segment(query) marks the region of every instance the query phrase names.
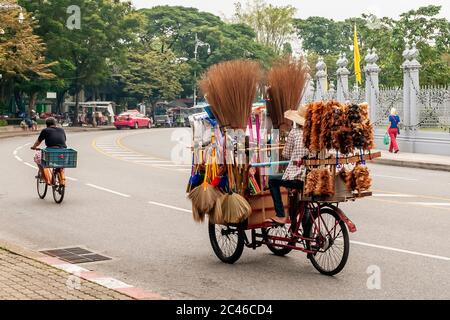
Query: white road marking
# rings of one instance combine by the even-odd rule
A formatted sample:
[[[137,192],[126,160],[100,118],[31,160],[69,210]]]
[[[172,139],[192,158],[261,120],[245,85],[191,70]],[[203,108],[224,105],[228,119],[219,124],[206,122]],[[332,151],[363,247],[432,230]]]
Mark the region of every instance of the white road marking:
[[[19,157],[17,155],[15,156],[16,160],[17,160],[21,162],[23,162],[23,160]]]
[[[138,163],[142,163],[157,164],[161,163],[162,164],[166,163],[170,163],[170,161],[160,160],[147,160],[141,159],[143,160],[135,160],[134,162]]]
[[[414,195],[404,194],[373,194],[373,197],[399,197],[410,198],[415,197]]]
[[[13,155],[16,156],[18,152],[18,149],[17,149],[13,151]]]
[[[408,204],[418,205],[429,206],[450,206],[450,204],[449,202],[445,203],[441,203],[425,202],[408,202]]]
[[[396,176],[382,175],[373,174],[372,176],[375,177],[389,178],[393,179],[397,179],[409,181],[419,181],[418,179],[410,178],[400,177]]]
[[[109,189],[98,186],[93,184],[87,183],[86,184],[87,186],[100,190],[114,194],[124,197],[129,198],[132,196],[125,194]]]
[[[192,213],[192,211],[187,209],[182,208],[169,205],[157,202],[151,201],[150,201],[147,203],[154,205],[167,208],[172,209],[179,211],[190,213]]]
[[[39,169],[37,167],[27,162],[23,162],[24,164],[34,169]]]
[[[409,254],[413,255],[426,257],[440,260],[449,261],[450,261],[450,257],[446,257],[442,256],[434,255],[423,253],[407,250],[400,249],[396,248],[378,245],[367,243],[356,241],[349,241],[353,244],[369,247],[387,250],[397,252]]]
[[[78,179],[70,177],[67,177],[66,175],[66,179],[72,181],[78,181]]]

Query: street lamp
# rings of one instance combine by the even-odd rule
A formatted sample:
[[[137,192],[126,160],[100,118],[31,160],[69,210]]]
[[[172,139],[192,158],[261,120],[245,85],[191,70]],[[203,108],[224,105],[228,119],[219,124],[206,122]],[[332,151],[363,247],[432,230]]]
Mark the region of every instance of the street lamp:
[[[198,52],[198,48],[201,47],[207,46],[208,48],[207,53],[208,51],[208,55],[211,54],[211,47],[209,44],[202,41],[198,39],[198,36],[196,32],[195,37],[195,43],[194,58],[196,62],[197,60]],[[195,68],[194,73],[194,81],[195,79],[194,88],[194,107],[197,103],[197,72]]]

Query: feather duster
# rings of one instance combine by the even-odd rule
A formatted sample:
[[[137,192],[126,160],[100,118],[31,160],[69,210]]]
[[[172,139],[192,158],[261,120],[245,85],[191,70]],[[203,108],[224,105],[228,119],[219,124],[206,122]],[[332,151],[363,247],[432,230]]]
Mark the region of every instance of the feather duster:
[[[321,122],[322,118],[323,104],[320,102],[316,102],[318,103],[314,103],[312,113],[311,121],[312,121],[311,134],[311,138],[310,149],[308,149],[312,152],[319,152],[320,150],[320,142]]]
[[[309,196],[314,194],[316,187],[318,184],[320,179],[319,174],[319,169],[312,169],[308,174],[306,178],[306,182],[304,190],[305,195]]]
[[[362,133],[364,137],[364,141],[363,148],[365,150],[370,150],[375,148],[374,137],[374,129],[369,117],[369,107],[367,103],[363,103],[359,105],[361,118],[362,129]]]
[[[363,191],[369,190],[371,188],[372,180],[370,177],[370,173],[367,167],[359,164],[354,168],[353,173],[354,178],[355,182],[355,188],[358,192],[359,193]]]
[[[334,102],[329,100],[323,107],[323,108],[320,137],[320,150],[328,150],[332,149],[332,131],[333,109]]]
[[[316,186],[314,191],[314,195],[323,196],[330,196],[334,194],[334,180],[331,173],[328,169],[320,169],[318,173],[319,180]]]

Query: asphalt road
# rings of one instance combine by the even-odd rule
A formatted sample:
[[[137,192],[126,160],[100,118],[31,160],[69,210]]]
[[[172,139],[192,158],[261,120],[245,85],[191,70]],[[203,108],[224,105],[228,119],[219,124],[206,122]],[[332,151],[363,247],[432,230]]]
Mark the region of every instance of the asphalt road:
[[[189,165],[170,162],[173,156],[184,154],[189,163],[189,151],[182,143],[189,144],[188,130],[152,129],[152,130],[73,133],[68,135],[70,145],[79,151],[79,167],[66,172],[69,177],[66,199],[62,205],[56,205],[49,196],[45,201],[38,199],[35,188],[35,170],[32,163],[33,151],[29,150],[32,137],[23,137],[0,140],[0,238],[37,250],[81,246],[114,258],[110,261],[90,264],[86,267],[115,277],[133,285],[155,291],[168,298],[197,299],[418,299],[450,298],[450,248],[448,228],[450,224],[450,173],[388,166],[370,165],[374,180],[374,197],[342,205],[343,209],[358,227],[358,232],[351,234],[352,243],[349,260],[343,272],[333,278],[320,275],[302,253],[293,252],[283,259],[272,255],[267,248],[246,249],[241,259],[234,265],[225,265],[215,257],[209,243],[207,225],[199,225],[193,222],[185,194],[186,183],[189,176]],[[370,289],[369,285],[375,277],[380,280],[380,288]]]

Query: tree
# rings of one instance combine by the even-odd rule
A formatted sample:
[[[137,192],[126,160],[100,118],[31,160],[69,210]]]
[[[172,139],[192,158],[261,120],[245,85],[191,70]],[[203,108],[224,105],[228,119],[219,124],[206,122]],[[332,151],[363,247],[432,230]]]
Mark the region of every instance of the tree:
[[[292,6],[275,6],[268,4],[262,0],[253,0],[247,2],[245,6],[240,2],[235,2],[235,7],[234,20],[239,23],[243,23],[249,25],[256,33],[256,38],[258,42],[273,49],[278,54],[282,54],[284,46],[294,32],[294,16],[297,10]]]
[[[109,67],[111,60],[118,61],[124,57],[128,45],[132,40],[133,35],[129,31],[130,22],[127,18],[132,11],[131,3],[109,0],[98,1],[92,0],[60,0],[41,2],[31,2],[23,0],[23,5],[32,10],[39,22],[38,32],[44,39],[48,46],[48,59],[58,61],[62,67],[54,69],[60,79],[64,80],[59,85],[59,90],[65,92],[70,89],[76,96],[76,110],[75,123],[77,118],[80,91],[87,87],[97,88],[109,80],[112,71]],[[70,16],[66,10],[71,6],[79,6],[81,15],[76,18],[80,18],[80,29],[67,27]]]
[[[50,69],[55,63],[45,63],[45,55],[46,47],[41,37],[35,34],[33,29],[37,24],[32,20],[31,15],[26,12],[23,13],[25,18],[21,24],[18,20],[18,10],[9,11],[0,11],[0,16],[1,26],[4,32],[0,37],[0,75],[2,73],[0,102],[5,103],[7,96],[11,96],[14,90],[16,97],[16,103],[21,104],[20,94],[17,90],[20,84],[27,86],[31,95],[35,98],[38,90],[37,88],[29,85],[34,82],[41,82],[46,79],[52,79],[54,76]],[[29,112],[34,107],[34,101],[30,99],[29,108]]]
[[[220,61],[244,58],[259,60],[268,65],[275,55],[274,51],[256,41],[256,34],[248,25],[240,24],[226,23],[213,14],[202,12],[197,9],[174,6],[157,6],[152,8],[139,10],[146,18],[146,26],[140,37],[142,46],[146,48],[152,47],[160,52],[171,51],[179,58],[187,61],[192,75],[180,80],[183,87],[182,96],[190,96],[197,81],[193,76],[194,72],[198,76],[209,66]],[[196,36],[203,42],[209,44],[210,50],[209,54],[206,46],[199,46],[196,59],[194,53]]]
[[[178,60],[172,52],[167,50],[163,53],[152,50],[145,52],[133,52],[128,55],[128,67],[122,74],[124,85],[124,91],[137,98],[139,101],[146,100],[153,104],[161,99],[168,100],[174,99],[182,90],[181,79],[186,77],[189,68],[187,64],[182,61]]]

